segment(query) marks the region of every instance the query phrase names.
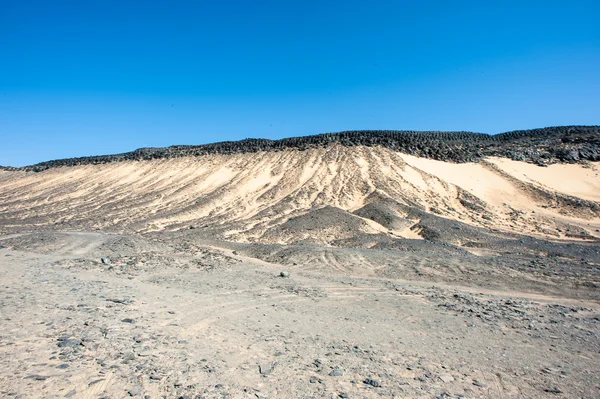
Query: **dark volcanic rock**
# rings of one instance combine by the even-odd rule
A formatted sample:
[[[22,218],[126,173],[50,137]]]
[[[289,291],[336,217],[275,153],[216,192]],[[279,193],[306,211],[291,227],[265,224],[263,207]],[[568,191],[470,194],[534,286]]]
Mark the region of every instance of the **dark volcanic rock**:
[[[274,140],[262,139],[249,139],[233,142],[223,142],[204,145],[182,145],[163,148],[143,148],[127,153],[66,159],[49,161],[21,168],[1,167],[5,170],[41,171],[55,167],[89,164],[102,164],[119,161],[160,159],[217,154],[248,153],[289,149],[305,150],[310,148],[323,147],[336,143],[346,146],[381,146],[404,153],[439,160],[455,162],[467,162],[476,161],[487,156],[498,156],[543,165],[560,162],[571,163],[600,160],[600,126],[562,126],[509,132],[494,135],[468,132],[430,132],[382,130],[348,131]]]

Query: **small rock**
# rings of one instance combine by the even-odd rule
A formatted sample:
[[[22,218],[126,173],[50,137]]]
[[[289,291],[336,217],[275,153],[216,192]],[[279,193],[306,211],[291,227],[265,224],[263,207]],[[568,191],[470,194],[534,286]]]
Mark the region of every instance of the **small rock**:
[[[369,385],[373,387],[379,387],[381,386],[379,381],[373,379],[367,378],[363,381],[363,383]]]
[[[337,395],[341,398],[349,398],[349,395],[348,394],[344,392],[341,392]]]
[[[67,363],[56,366],[57,369],[65,369],[69,367],[69,364],[65,364]]]
[[[339,369],[335,369],[329,373],[329,376],[342,376],[343,374],[343,370]]]
[[[124,298],[107,298],[106,301],[107,301],[119,304],[130,304],[132,301],[130,299]]]
[[[279,275],[280,277],[284,278],[288,278],[290,277],[290,273],[286,271],[281,271]]]
[[[130,318],[124,318],[126,319],[122,319],[121,322],[128,323],[132,324],[135,323],[135,320]]]
[[[473,382],[473,386],[474,385],[478,387],[485,387],[486,385],[482,382],[478,380],[474,380]]]
[[[270,363],[259,364],[259,371],[261,375],[268,375],[272,373],[276,364],[277,363],[272,362]]]
[[[70,398],[74,396],[76,394],[76,390],[73,390],[69,392],[64,396],[66,398]]]
[[[556,388],[547,388],[543,391],[554,394],[559,394],[563,392],[560,389]]]
[[[139,384],[128,391],[128,394],[131,396],[136,396],[141,394],[142,392],[142,388]]]
[[[49,376],[37,375],[30,375],[24,378],[27,379],[32,379],[38,381],[44,381],[49,378],[50,378]]]
[[[78,339],[68,338],[60,338],[59,337],[57,346],[62,348],[71,347],[76,347],[81,345],[82,341]]]
[[[157,381],[162,379],[162,376],[158,374],[152,374],[148,377],[152,380],[153,380]]]
[[[439,377],[439,379],[445,383],[451,382],[455,380],[454,379],[450,374],[441,374]]]
[[[108,257],[105,257],[101,258],[101,263],[104,264],[108,265],[111,264],[111,259]]]

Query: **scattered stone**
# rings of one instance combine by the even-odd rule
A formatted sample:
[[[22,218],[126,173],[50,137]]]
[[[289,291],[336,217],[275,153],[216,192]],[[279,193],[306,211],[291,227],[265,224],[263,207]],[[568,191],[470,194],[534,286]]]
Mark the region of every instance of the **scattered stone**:
[[[69,367],[69,364],[65,364],[67,363],[56,366],[57,369],[65,369]]]
[[[485,387],[486,385],[482,382],[478,380],[474,380],[473,382],[473,386],[474,385],[478,387]]]
[[[158,374],[154,373],[149,376],[149,377],[151,380],[155,380],[157,381],[162,379],[162,376]]]
[[[448,383],[454,381],[454,378],[449,374],[441,374],[439,377],[439,379],[445,383]]]
[[[30,375],[26,377],[23,378],[28,379],[33,379],[37,381],[44,381],[49,378],[50,378],[49,376],[37,375]]]
[[[107,301],[120,304],[131,304],[131,300],[129,299],[123,298],[125,299],[113,298],[107,298],[106,301]]]
[[[343,376],[343,370],[337,368],[333,370],[329,373],[329,376]]]
[[[129,323],[131,324],[135,323],[135,320],[130,318],[127,318],[120,320],[125,323]]]
[[[284,278],[288,278],[290,277],[290,273],[286,271],[281,271],[279,275],[280,277]]]
[[[264,363],[259,365],[259,371],[261,375],[268,375],[272,373],[276,364],[275,362],[271,362],[269,363]]]
[[[379,381],[370,378],[366,378],[363,382],[368,385],[372,386],[373,387],[379,387],[381,386]]]
[[[341,398],[349,398],[349,395],[348,394],[344,392],[341,392],[337,395]]]
[[[128,391],[128,394],[131,396],[136,396],[141,394],[142,392],[142,388],[139,384]]]
[[[144,337],[140,335],[136,335],[133,339],[135,343],[141,343],[145,341],[145,338]]]
[[[108,257],[105,257],[101,258],[101,263],[104,264],[108,265],[111,264],[111,259]]]
[[[59,338],[58,341],[57,346],[61,348],[73,347],[77,347],[81,345],[82,341],[80,339],[66,338],[62,337],[64,338]]]
[[[560,389],[556,388],[547,388],[543,391],[554,394],[559,394],[563,392]]]

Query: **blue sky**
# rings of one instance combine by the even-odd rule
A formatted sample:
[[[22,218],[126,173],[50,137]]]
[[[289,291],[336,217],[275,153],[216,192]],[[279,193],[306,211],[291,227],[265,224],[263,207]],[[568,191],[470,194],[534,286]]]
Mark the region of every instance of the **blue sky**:
[[[139,147],[196,144],[250,137],[276,138],[357,129],[465,130],[492,133],[518,129],[569,124],[600,124],[600,32],[597,26],[600,13],[599,1],[419,1],[227,1],[93,1],[89,0],[55,1],[0,0],[0,165],[18,166],[59,158],[131,151]]]

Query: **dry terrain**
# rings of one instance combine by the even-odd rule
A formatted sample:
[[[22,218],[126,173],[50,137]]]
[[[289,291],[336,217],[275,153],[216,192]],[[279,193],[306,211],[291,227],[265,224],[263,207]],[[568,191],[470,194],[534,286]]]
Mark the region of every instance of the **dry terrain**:
[[[407,155],[381,146],[345,146],[335,144],[318,148],[227,154],[53,167],[39,172],[0,169],[0,398],[598,398],[600,394],[600,162],[557,163],[544,167],[497,156],[459,164]]]

